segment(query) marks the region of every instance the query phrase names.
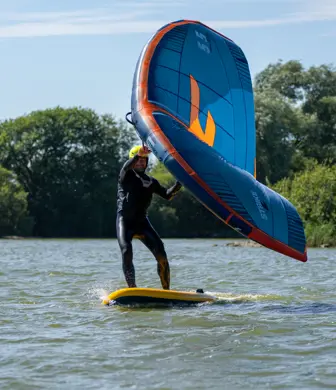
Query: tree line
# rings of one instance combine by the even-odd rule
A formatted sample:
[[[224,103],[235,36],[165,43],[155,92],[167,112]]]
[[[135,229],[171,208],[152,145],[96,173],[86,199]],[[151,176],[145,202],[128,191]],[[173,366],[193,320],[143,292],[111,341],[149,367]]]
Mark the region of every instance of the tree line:
[[[89,109],[56,107],[0,122],[0,236],[13,235],[48,237],[115,237],[115,226],[117,179],[121,166],[127,158],[129,148],[138,142],[135,132],[125,121],[118,121],[110,114],[100,115]],[[329,244],[336,245],[336,100],[336,71],[334,65],[323,65],[306,69],[299,61],[279,62],[268,66],[256,76],[253,83],[255,98],[255,113],[257,136],[257,179],[289,199],[298,209],[304,221],[309,245]],[[170,203],[155,196],[150,212],[150,218],[160,234],[165,237],[240,237],[237,233],[217,219],[184,188]],[[175,180],[160,163],[151,167],[151,173],[165,185],[170,185]]]

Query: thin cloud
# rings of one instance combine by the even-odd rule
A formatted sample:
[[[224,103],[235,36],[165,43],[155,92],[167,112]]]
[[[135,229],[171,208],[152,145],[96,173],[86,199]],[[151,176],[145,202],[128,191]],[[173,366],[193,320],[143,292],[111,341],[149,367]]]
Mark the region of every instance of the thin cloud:
[[[183,1],[152,1],[142,2],[130,1],[120,0],[120,1],[114,4],[114,6],[122,7],[127,8],[152,8],[150,7],[159,8],[167,8],[185,6],[187,5],[185,0]]]
[[[331,21],[336,20],[336,13],[316,13],[315,15],[311,14],[301,13],[297,13],[291,15],[287,17],[281,18],[258,20],[230,21],[214,21],[210,22],[212,27],[219,29],[222,28],[243,28],[264,27],[268,27],[282,25],[295,24],[311,22],[324,21]]]
[[[125,12],[125,6],[131,7],[132,3],[125,1],[112,9],[97,9],[66,12],[29,13],[1,15],[0,19],[7,21],[6,25],[0,25],[0,38],[11,38],[34,37],[69,35],[103,35],[145,33],[152,33],[162,26],[171,21],[164,18],[154,18],[154,12],[159,12],[151,7],[154,3],[149,1],[133,7],[131,12]],[[323,0],[317,6],[311,3],[300,12],[277,18],[250,20],[202,20],[202,22],[216,29],[232,29],[255,28],[323,21],[331,21],[336,20],[336,5],[329,0]],[[167,7],[172,4],[179,5],[186,4],[181,2],[160,2],[160,7]],[[142,7],[145,3],[149,7]],[[158,15],[163,13],[162,8]]]
[[[40,23],[61,22],[74,23],[80,21],[92,22],[99,21],[103,19],[114,20],[129,20],[141,16],[150,15],[154,11],[146,10],[132,10],[132,12],[113,12],[109,9],[100,8],[102,9],[84,10],[65,12],[49,12],[27,13],[14,13],[0,14],[0,21],[11,22],[25,22]]]
[[[38,22],[62,20],[64,22],[65,20],[89,17],[93,19],[100,17],[107,14],[113,14],[115,20],[121,15],[126,15],[122,18],[126,18],[127,14],[129,20],[136,15],[138,16],[143,15],[148,15],[160,12],[164,12],[163,8],[174,8],[186,5],[185,1],[163,1],[159,2],[155,1],[139,2],[123,0],[115,2],[112,9],[108,7],[58,12],[27,12],[23,13],[17,12],[0,12],[0,22],[4,21],[8,22],[13,21],[19,21],[23,22],[30,21]]]
[[[82,10],[63,12],[37,12],[15,13],[8,12],[6,13],[0,13],[0,21],[4,21],[8,22],[13,21],[45,21],[61,19],[61,18],[66,19],[73,17],[78,17],[88,15],[101,14],[103,11],[103,9],[96,9],[92,10]]]

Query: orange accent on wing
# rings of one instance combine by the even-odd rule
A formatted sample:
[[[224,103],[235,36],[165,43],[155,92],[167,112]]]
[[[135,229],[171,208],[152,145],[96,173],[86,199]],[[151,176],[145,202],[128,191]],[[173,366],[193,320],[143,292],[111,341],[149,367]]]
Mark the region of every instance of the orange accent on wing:
[[[190,75],[191,97],[190,125],[189,129],[194,135],[207,144],[212,147],[213,146],[216,132],[216,126],[210,111],[208,111],[205,131],[204,133],[200,123],[199,117],[200,97],[200,92],[199,87],[197,82],[192,75]]]

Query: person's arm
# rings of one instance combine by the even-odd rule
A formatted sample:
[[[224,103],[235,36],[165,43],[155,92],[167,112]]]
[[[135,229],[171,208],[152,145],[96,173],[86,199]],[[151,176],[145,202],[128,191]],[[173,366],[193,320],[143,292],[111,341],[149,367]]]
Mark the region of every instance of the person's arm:
[[[134,157],[126,161],[122,168],[121,168],[119,177],[121,182],[123,181],[127,172],[128,171],[134,168],[134,167],[140,156],[139,155],[135,155]]]
[[[177,180],[174,186],[173,186],[167,189],[160,184],[157,180],[155,180],[154,185],[154,193],[158,194],[160,196],[165,199],[170,200],[175,196],[177,192],[181,189],[182,185]]]

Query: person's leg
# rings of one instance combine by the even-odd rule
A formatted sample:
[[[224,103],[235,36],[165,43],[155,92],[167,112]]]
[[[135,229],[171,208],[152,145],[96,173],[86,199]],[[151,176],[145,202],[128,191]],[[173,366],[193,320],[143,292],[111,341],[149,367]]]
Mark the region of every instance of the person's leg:
[[[134,234],[133,230],[128,227],[124,220],[122,216],[118,214],[117,216],[116,225],[117,237],[121,252],[122,256],[122,266],[126,281],[129,287],[136,287],[135,278],[135,271],[133,261],[132,239]]]
[[[170,289],[170,269],[169,264],[165,250],[164,245],[161,239],[158,234],[150,223],[147,218],[143,225],[141,235],[139,238],[153,254],[157,262],[157,271],[160,278],[163,289]]]

